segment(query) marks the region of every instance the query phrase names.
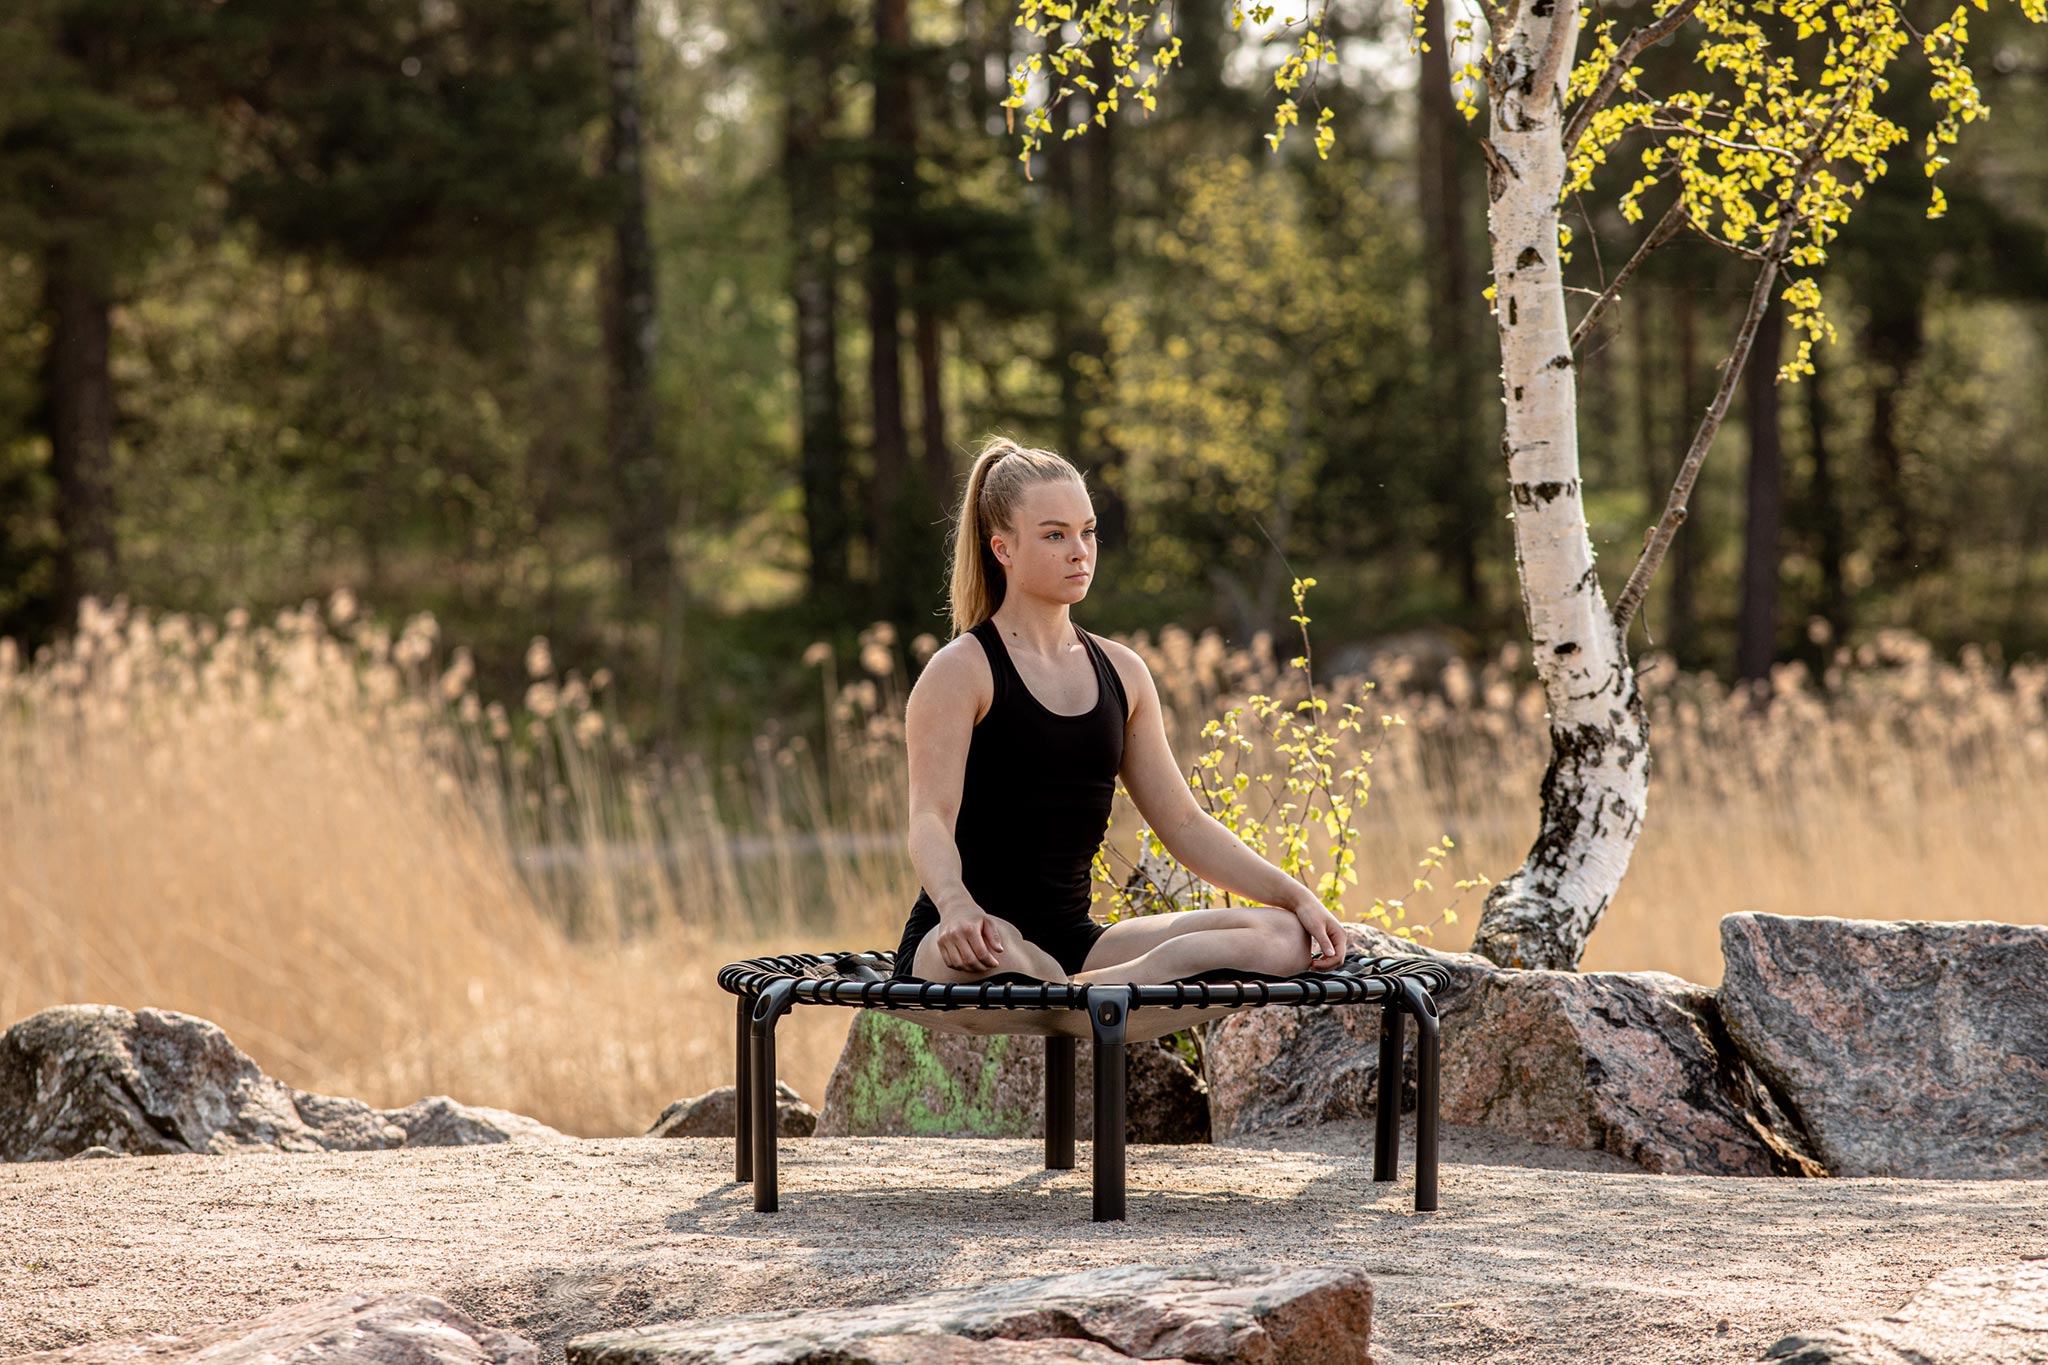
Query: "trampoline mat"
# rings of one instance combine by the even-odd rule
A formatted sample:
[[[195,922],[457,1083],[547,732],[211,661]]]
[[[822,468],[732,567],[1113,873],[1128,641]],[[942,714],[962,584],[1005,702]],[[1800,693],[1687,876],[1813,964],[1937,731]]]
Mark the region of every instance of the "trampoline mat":
[[[1035,1005],[1034,1000],[1045,980],[1019,972],[996,972],[972,982],[978,986],[1008,986],[1015,1005],[959,1005],[953,1009],[867,1007],[875,1011],[899,1017],[938,1033],[962,1033],[984,1039],[1001,1032],[1031,1038],[1095,1038],[1085,1010],[1060,1005]],[[1226,1005],[1136,1005],[1124,1019],[1124,1042],[1150,1042],[1204,1021],[1270,1005],[1297,1005],[1292,1001],[1243,1001]],[[1264,972],[1237,972],[1223,968],[1180,978],[1185,983],[1238,984],[1242,982],[1300,980],[1297,976],[1269,976]],[[993,998],[1005,995],[1004,990],[993,990]],[[909,985],[925,978],[910,976]]]

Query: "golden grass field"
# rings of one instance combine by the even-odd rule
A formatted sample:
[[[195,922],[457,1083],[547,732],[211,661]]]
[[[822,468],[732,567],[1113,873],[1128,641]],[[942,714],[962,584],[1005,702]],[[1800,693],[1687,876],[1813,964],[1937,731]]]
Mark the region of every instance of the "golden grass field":
[[[730,1081],[732,1000],[712,983],[718,964],[765,951],[894,945],[918,885],[899,838],[905,789],[901,715],[908,674],[936,645],[870,629],[854,677],[842,681],[821,645],[807,654],[832,715],[827,752],[769,733],[729,772],[644,763],[605,716],[603,676],[558,675],[541,640],[528,653],[532,685],[520,709],[479,704],[469,659],[420,616],[393,635],[340,595],[262,624],[236,612],[220,623],[89,604],[73,643],[27,661],[0,643],[0,1028],[50,1004],[85,1002],[178,1009],[216,1021],[268,1071],[299,1087],[395,1106],[433,1092],[526,1113],[578,1135],[641,1133],[669,1100]],[[1621,892],[1591,940],[1584,969],[1659,969],[1716,985],[1719,917],[1732,911],[2048,923],[2040,897],[2048,791],[2048,664],[2005,665],[1982,649],[1945,662],[1915,637],[1891,632],[1835,656],[1822,687],[1787,665],[1766,707],[1651,655],[1638,661],[1652,715],[1653,773],[1648,824]],[[1425,690],[1408,660],[1315,689],[1406,723],[1364,732],[1375,747],[1348,916],[1395,896],[1442,948],[1467,946],[1481,891],[1449,891],[1453,879],[1505,876],[1527,851],[1547,747],[1541,691],[1513,644],[1477,671],[1456,664]],[[1299,695],[1301,678],[1263,637],[1243,651],[1175,628],[1129,641],[1153,666],[1183,768],[1206,747],[1200,727],[1252,694]],[[815,1104],[842,1039],[849,1012],[809,1008],[783,1026],[782,1073]],[[1456,843],[1433,893],[1410,889],[1419,859],[1448,832]],[[1140,819],[1120,794],[1109,843],[1126,869]]]

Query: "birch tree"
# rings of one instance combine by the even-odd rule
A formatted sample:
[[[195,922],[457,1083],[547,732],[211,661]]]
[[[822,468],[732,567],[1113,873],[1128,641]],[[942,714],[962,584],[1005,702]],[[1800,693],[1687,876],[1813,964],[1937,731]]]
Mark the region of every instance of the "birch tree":
[[[1485,123],[1476,145],[1487,162],[1491,282],[1483,292],[1499,332],[1507,489],[1521,596],[1535,661],[1546,693],[1552,753],[1541,787],[1541,827],[1522,865],[1489,891],[1473,947],[1502,966],[1573,969],[1624,876],[1646,814],[1650,766],[1648,722],[1628,647],[1629,626],[1671,544],[1774,292],[1796,341],[1776,380],[1811,374],[1814,343],[1835,338],[1815,276],[1856,202],[1913,133],[1880,112],[1874,99],[1908,48],[1931,68],[1932,117],[1918,144],[1918,163],[1932,182],[1964,125],[1988,115],[1967,65],[1969,0],[1923,30],[1907,14],[1908,0],[1659,0],[1594,21],[1580,0],[1480,0],[1481,18],[1456,20],[1455,35],[1481,48],[1454,76],[1461,113]],[[1612,607],[1606,602],[1586,524],[1577,440],[1578,369],[1586,341],[1651,253],[1683,234],[1695,234],[1756,264],[1754,283],[1710,400],[1698,418],[1662,511]],[[1012,70],[1009,104],[1026,172],[1053,126],[1048,109],[1084,96],[1098,126],[1128,105],[1149,111],[1181,48],[1162,0],[1021,0],[1017,23],[1043,41]],[[1628,257],[1573,319],[1563,272],[1572,237],[1559,212],[1569,197],[1591,191],[1611,160],[1641,168],[1618,198],[1624,219],[1647,226]],[[1268,25],[1283,40],[1271,148],[1300,126],[1324,67],[1336,63],[1326,1],[1288,0],[1288,7],[1230,0],[1232,25]],[[1680,31],[1695,46],[1695,88],[1659,93],[1639,88],[1637,57]],[[1331,108],[1320,106],[1310,127],[1317,154],[1326,158],[1336,136]],[[2028,20],[2042,23],[2048,0],[2016,0]],[[1408,0],[1418,44],[1427,0]],[[1935,183],[1926,212],[1939,218],[1945,202]],[[1085,133],[1089,119],[1071,119],[1065,138]]]

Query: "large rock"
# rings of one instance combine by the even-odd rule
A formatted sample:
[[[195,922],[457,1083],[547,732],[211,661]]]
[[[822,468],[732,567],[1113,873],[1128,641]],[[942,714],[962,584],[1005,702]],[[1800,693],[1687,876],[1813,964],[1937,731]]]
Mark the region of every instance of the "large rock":
[[[0,1034],[0,1161],[58,1160],[98,1149],[123,1156],[243,1151],[340,1151],[562,1137],[539,1122],[496,1110],[466,1108],[440,1095],[400,1110],[378,1111],[356,1100],[299,1092],[266,1075],[213,1024],[186,1014],[149,1009],[134,1012],[107,1006],[65,1006],[42,1011]]]
[[[666,1107],[646,1136],[662,1138],[711,1137],[733,1138],[736,1131],[736,1089],[729,1085],[716,1088],[702,1095],[676,1101]],[[787,1082],[777,1080],[778,1133],[782,1137],[803,1137],[812,1135],[818,1123],[818,1115]]]
[[[1769,1349],[1764,1359],[1783,1365],[1996,1365],[2048,1365],[2048,1259],[2037,1258],[2000,1266],[1959,1268],[1942,1273],[1896,1312],[1876,1320],[1851,1322],[1817,1332],[1788,1335]]]
[[[290,1306],[262,1317],[213,1328],[186,1337],[160,1336],[71,1347],[16,1358],[15,1365],[232,1365],[316,1365],[540,1365],[539,1347],[516,1335],[484,1327],[463,1312],[438,1299],[416,1293],[351,1294]]]
[[[1045,1039],[1030,1035],[971,1035],[931,1031],[901,1016],[875,1009],[857,1012],[841,1055],[829,1080],[815,1133],[820,1136],[912,1135],[1029,1137],[1043,1135]],[[1188,1143],[1208,1140],[1208,1106],[1200,1078],[1163,1039],[1127,1045],[1126,1141],[1137,1143]],[[1076,1135],[1085,1138],[1092,1130],[1093,1043],[1081,1039],[1076,1047]]]
[[[1720,921],[1726,971],[1719,995],[1729,1031],[1746,1055],[1797,1112],[1828,1168],[1839,1176],[2048,1177],[2048,928],[1985,922],[1883,922],[1739,913]]]
[[[1502,969],[1473,954],[1435,952],[1365,926],[1348,925],[1353,948],[1370,956],[1427,956],[1449,967],[1453,981],[1436,996],[1442,1037],[1442,1120],[1490,1128],[1534,1142],[1613,1153],[1654,1172],[1741,1175],[1820,1174],[1797,1131],[1726,1039],[1712,992],[1664,973],[1580,973]],[[1379,1007],[1350,1005],[1313,1008],[1268,1007],[1221,1020],[1206,1039],[1212,1119],[1217,1137],[1371,1116],[1377,1107]],[[1414,1026],[1410,1023],[1404,1063],[1403,1106],[1413,1107]]]
[[[1257,1263],[1211,1262],[1177,1267],[1119,1266],[935,1292],[870,1307],[752,1314],[591,1334],[567,1342],[567,1365],[832,1365],[879,1362],[1173,1360],[1251,1365],[1356,1365],[1367,1360],[1372,1286],[1361,1270],[1340,1266],[1287,1269]],[[1050,1355],[1014,1354],[1016,1342],[1092,1342],[1109,1354]],[[986,1355],[967,1350],[961,1340],[989,1343]],[[936,1339],[926,1354],[910,1338]]]
[[[560,1141],[564,1135],[537,1120],[493,1107],[463,1105],[446,1096],[431,1096],[400,1109],[381,1111],[384,1118],[404,1132],[406,1147],[486,1145],[511,1141]]]

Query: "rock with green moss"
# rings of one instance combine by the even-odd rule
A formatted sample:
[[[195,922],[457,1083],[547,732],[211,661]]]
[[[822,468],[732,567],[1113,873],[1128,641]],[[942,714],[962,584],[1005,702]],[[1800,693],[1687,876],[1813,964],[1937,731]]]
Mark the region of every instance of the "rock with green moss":
[[[1027,1035],[974,1036],[931,1031],[899,1015],[864,1009],[855,1015],[843,1053],[830,1079],[816,1129],[817,1136],[914,1135],[968,1137],[1042,1137],[1045,1038]],[[1204,1083],[1166,1040],[1131,1045],[1127,1055],[1127,1141],[1142,1143],[1183,1143],[1208,1141],[1208,1107]],[[1077,1135],[1086,1138],[1092,1126],[1092,1044],[1084,1040],[1077,1045],[1076,1087]]]

